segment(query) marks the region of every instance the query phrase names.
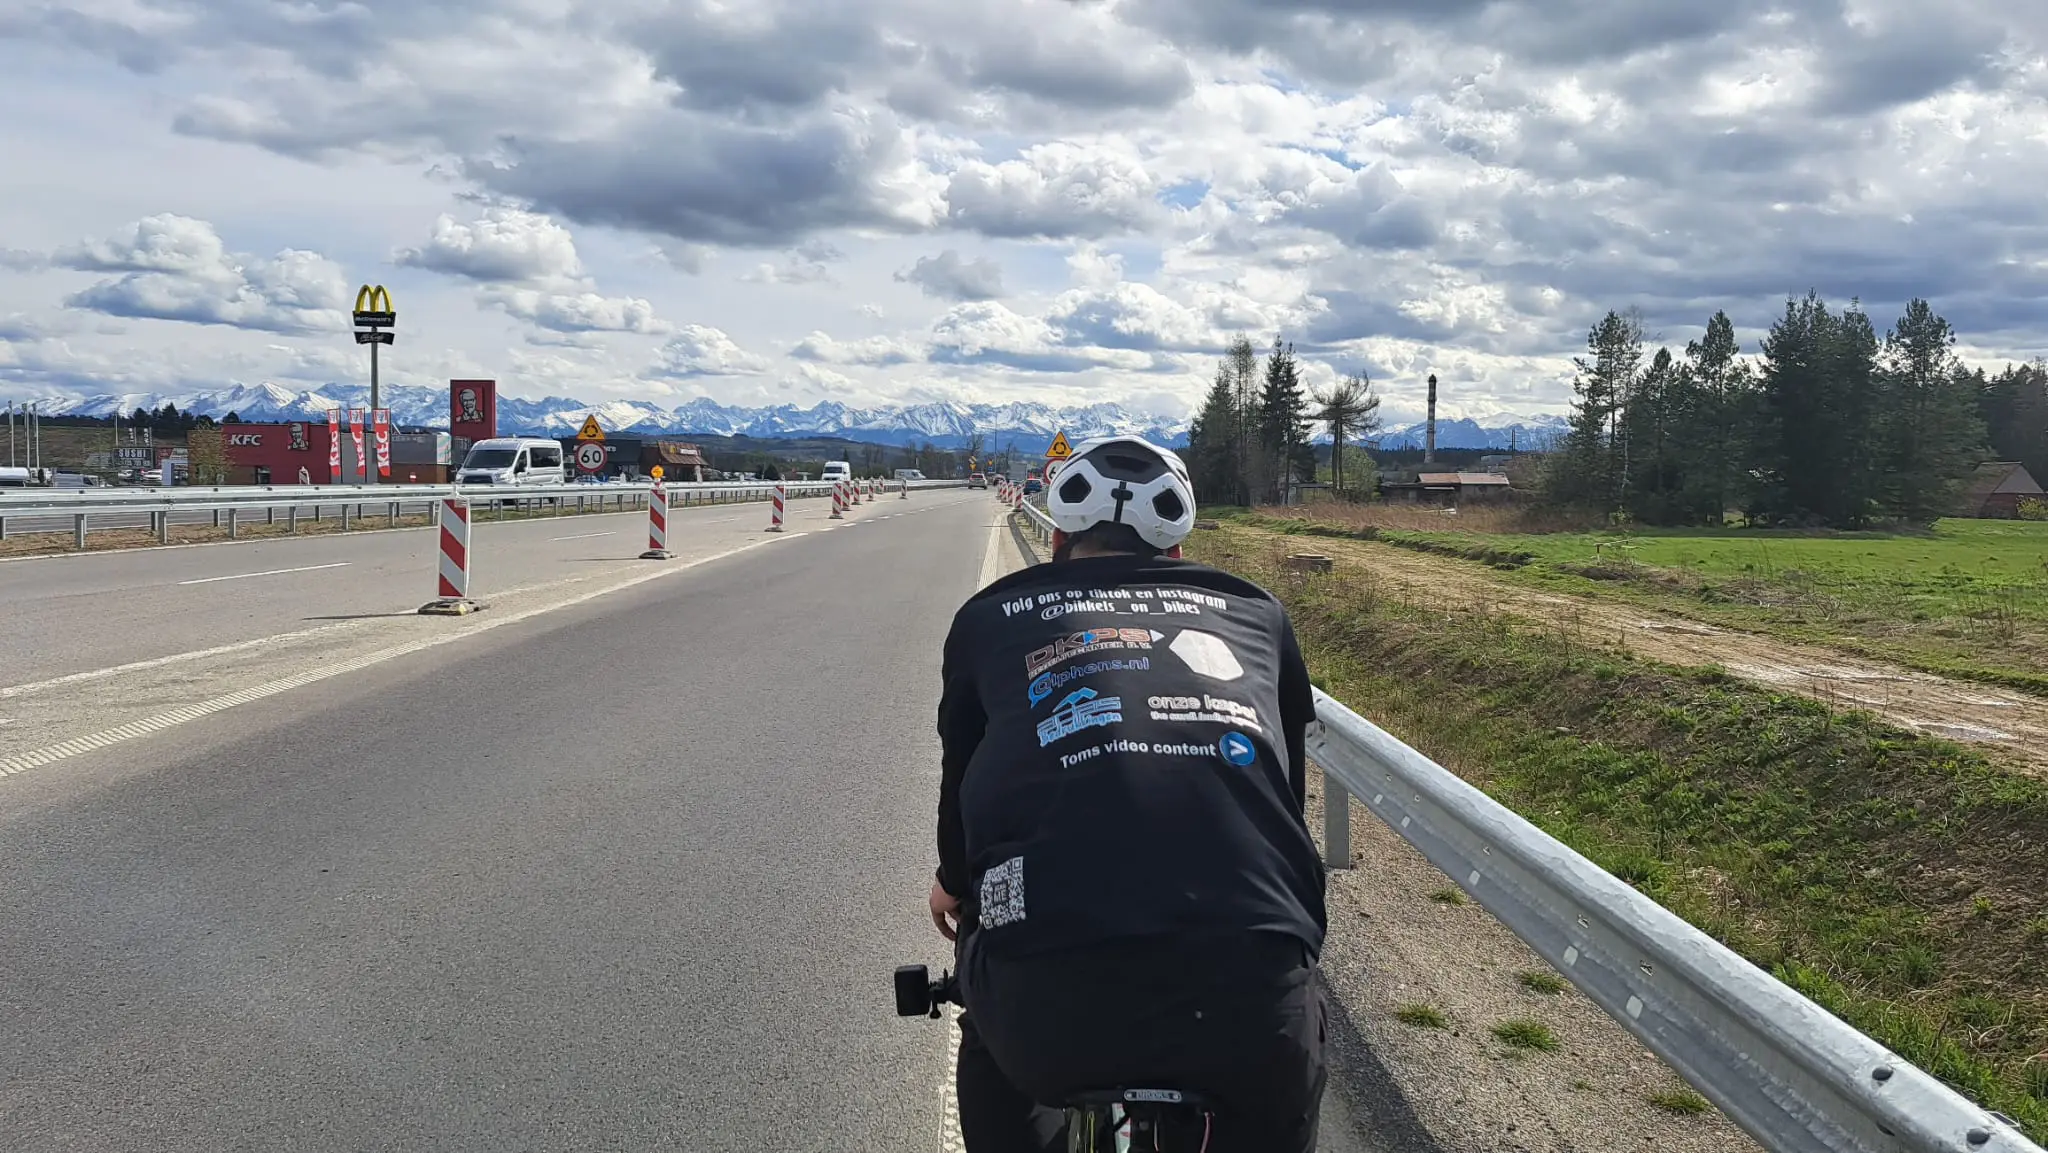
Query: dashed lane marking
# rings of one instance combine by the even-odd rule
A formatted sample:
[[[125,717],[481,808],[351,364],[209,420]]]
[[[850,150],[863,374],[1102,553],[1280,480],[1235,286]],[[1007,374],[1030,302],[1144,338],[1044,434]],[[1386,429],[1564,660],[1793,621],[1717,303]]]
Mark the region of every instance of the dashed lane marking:
[[[179,586],[187,586],[268,576],[317,571],[349,566],[353,562],[334,562],[332,563],[261,571],[257,572],[191,579],[177,582]]]

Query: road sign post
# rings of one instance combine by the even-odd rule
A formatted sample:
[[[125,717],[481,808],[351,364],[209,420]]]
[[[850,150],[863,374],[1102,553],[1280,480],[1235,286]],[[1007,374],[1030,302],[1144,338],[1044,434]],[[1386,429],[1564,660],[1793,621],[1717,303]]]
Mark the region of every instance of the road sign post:
[[[574,460],[579,473],[586,475],[598,475],[603,473],[607,463],[605,445],[599,441],[585,441],[577,443],[574,453]]]
[[[365,285],[360,286],[354,305],[352,320],[357,330],[354,334],[356,343],[370,347],[370,394],[369,409],[373,412],[381,409],[379,346],[395,344],[395,333],[389,330],[395,326],[395,314],[389,293],[383,285]],[[373,473],[365,478],[365,483],[376,483],[377,475]]]

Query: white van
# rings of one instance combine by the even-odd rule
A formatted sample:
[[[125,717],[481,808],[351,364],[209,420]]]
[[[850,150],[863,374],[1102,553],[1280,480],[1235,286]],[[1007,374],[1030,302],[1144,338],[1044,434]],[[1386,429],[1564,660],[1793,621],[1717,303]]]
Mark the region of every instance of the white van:
[[[826,461],[820,478],[821,482],[849,481],[853,479],[853,473],[849,461]]]
[[[893,479],[905,481],[922,481],[926,479],[921,470],[913,468],[904,468],[895,470]]]
[[[541,438],[511,437],[480,440],[472,445],[457,472],[455,482],[462,485],[529,486],[566,484],[564,453],[559,441]]]

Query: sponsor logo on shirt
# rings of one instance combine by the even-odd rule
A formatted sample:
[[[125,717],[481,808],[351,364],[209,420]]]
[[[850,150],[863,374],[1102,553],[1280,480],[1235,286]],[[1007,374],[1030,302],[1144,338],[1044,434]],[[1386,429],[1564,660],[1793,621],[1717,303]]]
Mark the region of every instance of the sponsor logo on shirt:
[[[1151,720],[1170,723],[1210,722],[1242,727],[1262,733],[1255,708],[1241,702],[1205,694],[1201,696],[1152,696],[1147,700]]]
[[[1231,648],[1222,638],[1204,631],[1186,629],[1180,631],[1169,648],[1191,671],[1213,680],[1230,681],[1241,678],[1245,672]]]
[[[1047,719],[1037,725],[1037,734],[1042,748],[1089,728],[1105,726],[1123,721],[1121,697],[1102,697],[1093,689],[1081,688],[1063,698]]]
[[[1115,658],[1080,664],[1061,671],[1044,673],[1031,681],[1027,693],[1030,704],[1033,708],[1057,691],[1075,680],[1105,672],[1126,671],[1149,671],[1151,663],[1149,657]]]
[[[1030,653],[1026,659],[1026,677],[1033,678],[1079,656],[1095,652],[1116,649],[1150,649],[1154,642],[1164,639],[1164,634],[1143,628],[1099,628],[1072,633]]]

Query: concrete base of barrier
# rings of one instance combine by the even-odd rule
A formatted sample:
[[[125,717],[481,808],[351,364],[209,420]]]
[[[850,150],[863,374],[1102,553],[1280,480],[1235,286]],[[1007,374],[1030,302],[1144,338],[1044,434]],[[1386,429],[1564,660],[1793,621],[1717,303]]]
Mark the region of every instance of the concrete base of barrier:
[[[456,616],[467,615],[481,610],[488,605],[466,598],[441,598],[422,606],[417,612],[422,615],[433,615]]]
[[[780,525],[771,525],[763,531],[775,533],[783,532],[784,528]]]
[[[664,549],[650,549],[640,554],[639,559],[665,560],[672,559],[674,555],[671,551]]]

